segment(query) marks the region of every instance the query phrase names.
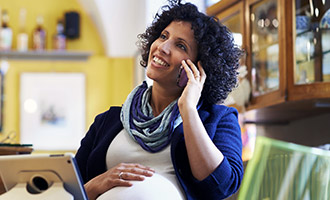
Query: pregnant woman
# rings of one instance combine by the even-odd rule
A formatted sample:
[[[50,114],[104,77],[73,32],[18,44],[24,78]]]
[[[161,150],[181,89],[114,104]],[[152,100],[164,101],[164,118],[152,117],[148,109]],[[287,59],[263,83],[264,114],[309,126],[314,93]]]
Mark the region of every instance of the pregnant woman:
[[[141,199],[145,200],[174,199],[223,199],[235,193],[239,188],[243,174],[243,168],[241,156],[242,146],[239,126],[237,117],[238,113],[235,109],[221,105],[237,82],[237,72],[241,50],[234,45],[232,33],[216,19],[199,12],[196,6],[190,3],[183,4],[179,1],[170,1],[155,18],[152,24],[143,34],[139,35],[140,41],[139,45],[142,51],[142,58],[141,65],[146,68],[146,75],[154,81],[150,87],[144,82],[133,90],[128,96],[122,107],[112,107],[107,111],[98,115],[81,142],[76,157],[85,185],[86,192],[91,200],[114,199]],[[182,84],[185,75],[187,82]]]

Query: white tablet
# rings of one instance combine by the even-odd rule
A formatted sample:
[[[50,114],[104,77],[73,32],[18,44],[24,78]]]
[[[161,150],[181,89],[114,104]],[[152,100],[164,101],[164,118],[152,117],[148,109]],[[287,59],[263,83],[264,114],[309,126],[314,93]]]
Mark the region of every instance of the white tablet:
[[[10,190],[17,189],[17,185],[25,185],[27,186],[23,189],[35,197],[39,194],[46,193],[51,190],[54,191],[52,187],[59,184],[67,193],[72,195],[75,200],[86,200],[88,199],[84,189],[83,183],[73,154],[69,153],[67,154],[52,155],[48,154],[37,154],[0,156],[0,174],[7,193],[10,193]]]

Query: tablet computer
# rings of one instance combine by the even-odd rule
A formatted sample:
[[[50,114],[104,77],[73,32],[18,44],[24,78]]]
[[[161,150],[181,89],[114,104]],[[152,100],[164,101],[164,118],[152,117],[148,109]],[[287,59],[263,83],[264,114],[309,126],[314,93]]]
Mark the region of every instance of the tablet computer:
[[[0,173],[2,181],[7,192],[20,183],[27,183],[26,190],[33,194],[41,193],[52,187],[53,183],[62,183],[65,190],[73,196],[75,200],[88,200],[87,196],[85,192],[83,183],[73,153],[67,153],[65,154],[38,154],[18,155],[0,156]]]

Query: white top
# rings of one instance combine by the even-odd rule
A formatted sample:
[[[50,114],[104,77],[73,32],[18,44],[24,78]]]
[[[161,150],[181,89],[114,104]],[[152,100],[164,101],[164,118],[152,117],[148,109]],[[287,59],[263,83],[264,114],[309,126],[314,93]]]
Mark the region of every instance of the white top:
[[[152,177],[146,177],[144,181],[131,181],[134,185],[130,187],[116,187],[111,189],[100,196],[97,200],[104,200],[108,199],[121,200],[126,200],[130,199],[139,200],[169,200],[167,199],[176,200],[181,200],[185,199],[184,191],[182,189],[176,177],[174,169],[171,160],[170,149],[170,145],[161,151],[156,153],[151,153],[146,151],[136,142],[130,136],[124,128],[114,139],[107,150],[106,161],[107,169],[110,169],[120,163],[138,163],[152,168],[156,171]]]

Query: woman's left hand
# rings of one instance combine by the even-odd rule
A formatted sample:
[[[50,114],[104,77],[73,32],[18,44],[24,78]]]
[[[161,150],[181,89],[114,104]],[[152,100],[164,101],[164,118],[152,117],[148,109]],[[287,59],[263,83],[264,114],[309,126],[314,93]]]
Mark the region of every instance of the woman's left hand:
[[[203,87],[204,84],[206,79],[206,75],[200,61],[198,61],[197,66],[190,60],[188,59],[187,61],[183,60],[182,62],[182,66],[183,66],[186,72],[188,79],[187,85],[185,87],[181,96],[178,101],[179,108],[183,106],[187,106],[187,108],[196,108],[197,105],[200,98]]]
[[[206,77],[205,71],[203,69],[200,62],[197,63],[198,68],[189,60],[186,61],[182,61],[182,65],[186,71],[188,79],[189,79],[186,86],[183,91],[181,96],[178,101],[179,108],[182,119],[185,141],[188,157],[192,173],[195,178],[201,181],[211,174],[219,165],[223,159],[223,155],[220,151],[215,145],[209,136],[200,117],[197,109],[197,105],[200,98],[205,81]]]

